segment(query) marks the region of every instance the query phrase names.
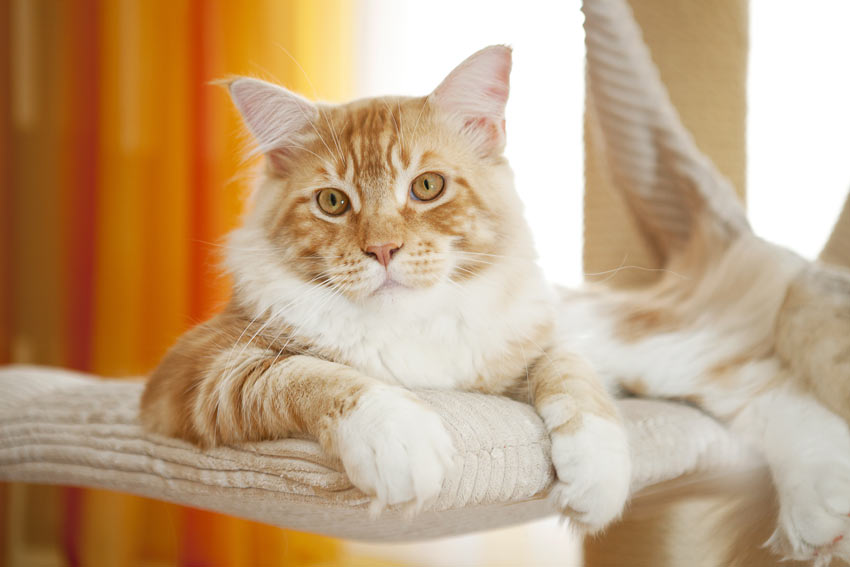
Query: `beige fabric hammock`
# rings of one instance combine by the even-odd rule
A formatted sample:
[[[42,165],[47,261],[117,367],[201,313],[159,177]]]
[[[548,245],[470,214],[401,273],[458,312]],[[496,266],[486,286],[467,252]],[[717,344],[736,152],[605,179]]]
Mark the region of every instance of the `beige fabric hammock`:
[[[346,479],[339,462],[325,456],[314,441],[303,439],[289,439],[202,451],[185,442],[144,432],[137,423],[138,402],[144,385],[139,381],[105,380],[62,370],[12,365],[0,370],[0,480],[86,486],[111,489],[226,513],[284,527],[361,540],[411,540],[451,535],[523,522],[555,513],[545,497],[554,475],[549,458],[549,440],[541,420],[530,406],[497,396],[438,391],[416,392],[444,418],[460,454],[460,476],[445,485],[435,505],[410,521],[397,510],[389,510],[376,519],[369,519],[367,498]],[[676,404],[644,400],[626,400],[620,405],[627,419],[635,459],[633,490],[693,473],[710,473],[753,462],[724,428],[696,410]]]
[[[446,485],[435,504],[412,520],[402,519],[399,511],[389,510],[376,519],[369,519],[366,499],[345,477],[338,462],[327,458],[311,440],[289,439],[202,451],[184,442],[142,432],[136,418],[142,383],[104,380],[55,369],[13,366],[0,369],[0,480],[86,486],[111,489],[222,512],[285,527],[356,539],[391,541],[423,539],[519,523],[556,513],[545,498],[553,477],[548,438],[539,418],[529,406],[498,397],[448,392],[424,391],[418,394],[443,417],[461,454],[461,475]],[[707,203],[732,222],[746,222],[727,204],[735,197],[730,185],[696,147],[676,116],[627,5],[621,0],[595,0],[586,7],[589,92],[598,121],[599,141],[607,151],[615,189],[631,193],[631,203],[641,203],[657,222],[678,224],[676,195],[653,201],[651,188],[665,189],[670,167],[699,188]],[[670,491],[672,481],[685,482],[760,466],[759,461],[714,421],[692,407],[660,401],[624,400],[619,404],[626,419],[634,462],[632,489],[636,496],[651,494],[660,482]],[[823,256],[850,266],[850,213],[845,212]]]

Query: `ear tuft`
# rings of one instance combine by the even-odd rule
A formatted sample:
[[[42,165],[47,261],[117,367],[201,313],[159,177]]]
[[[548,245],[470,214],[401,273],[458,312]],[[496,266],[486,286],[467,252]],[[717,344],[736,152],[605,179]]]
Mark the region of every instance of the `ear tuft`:
[[[285,147],[298,132],[318,117],[318,110],[314,104],[282,87],[257,79],[241,77],[229,82],[228,89],[234,104],[239,111],[247,127],[256,140],[262,153],[266,153]]]
[[[509,93],[509,81],[512,59],[511,50],[508,46],[495,45],[483,49],[470,56],[451,72],[430,96],[435,106],[445,113],[458,119],[464,131],[471,133],[486,153],[498,153],[503,149],[505,140],[505,108]]]

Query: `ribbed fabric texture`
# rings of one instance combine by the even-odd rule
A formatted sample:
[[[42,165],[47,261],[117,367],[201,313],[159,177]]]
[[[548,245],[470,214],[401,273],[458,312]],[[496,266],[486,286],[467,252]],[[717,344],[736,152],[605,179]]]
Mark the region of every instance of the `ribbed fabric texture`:
[[[417,395],[442,416],[460,453],[460,474],[446,483],[441,494],[431,508],[410,521],[398,510],[389,510],[376,519],[369,519],[366,497],[351,485],[337,461],[325,455],[313,440],[289,439],[202,451],[183,441],[145,433],[136,422],[142,382],[104,380],[62,370],[22,366],[0,368],[0,480],[33,482],[106,488],[214,510],[289,528],[351,538],[375,540],[407,540],[443,536],[518,523],[555,513],[545,498],[554,476],[549,455],[549,438],[539,417],[530,406],[501,397],[442,391],[420,391]],[[634,462],[634,490],[692,473],[703,474],[754,465],[751,456],[720,425],[691,407],[661,402],[629,399],[620,403],[628,424]]]
[[[687,240],[696,203],[705,206],[734,231],[748,225],[732,184],[719,172],[707,155],[701,152],[670,99],[661,75],[667,80],[679,107],[684,107],[685,123],[734,178],[743,196],[744,161],[743,96],[746,72],[746,9],[739,18],[729,17],[730,10],[718,6],[662,0],[654,3],[644,19],[651,39],[666,46],[656,54],[663,73],[659,74],[631,8],[625,0],[595,0],[584,4],[587,56],[585,242],[585,269],[591,276],[600,271],[599,278],[623,286],[653,279],[652,271],[624,270],[614,279],[608,271],[623,265],[656,268],[664,262],[649,230],[673,247]],[[739,0],[722,0],[722,4],[737,4]],[[687,55],[672,50],[678,45]],[[711,65],[722,58],[724,66]]]

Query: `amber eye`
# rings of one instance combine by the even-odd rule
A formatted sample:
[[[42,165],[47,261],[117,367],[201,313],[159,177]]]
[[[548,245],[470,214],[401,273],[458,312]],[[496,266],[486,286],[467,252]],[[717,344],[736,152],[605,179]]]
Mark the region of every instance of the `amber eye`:
[[[443,192],[445,181],[441,175],[432,172],[428,172],[420,175],[414,180],[411,186],[411,194],[415,200],[424,201],[430,201],[436,199]]]
[[[335,216],[341,215],[349,209],[349,200],[347,195],[343,192],[339,190],[330,188],[320,190],[317,194],[317,202],[322,211],[330,215]]]

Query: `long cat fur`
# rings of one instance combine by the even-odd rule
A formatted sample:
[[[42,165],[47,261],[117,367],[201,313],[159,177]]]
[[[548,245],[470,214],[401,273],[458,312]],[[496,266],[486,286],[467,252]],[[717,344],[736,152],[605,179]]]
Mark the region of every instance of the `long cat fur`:
[[[277,86],[245,77],[229,83],[230,94],[267,160],[250,211],[228,242],[226,264],[234,282],[231,302],[222,313],[183,336],[152,373],[142,400],[141,419],[151,431],[184,438],[204,446],[283,437],[295,433],[313,435],[328,453],[338,456],[353,483],[374,498],[375,507],[403,504],[416,509],[436,497],[454,465],[453,442],[440,417],[424,406],[408,387],[439,388],[517,395],[535,405],[550,432],[557,482],[551,492],[556,507],[589,531],[601,528],[621,513],[628,493],[630,466],[626,437],[615,405],[590,365],[559,337],[556,316],[557,296],[536,267],[533,244],[503,151],[511,50],[494,45],[469,57],[427,97],[381,97],[337,105],[313,104]],[[442,195],[432,201],[420,201],[411,194],[411,183],[424,172],[437,172],[446,180]],[[350,208],[336,217],[322,211],[317,195],[328,187],[347,193]],[[395,248],[392,258],[379,261],[375,246]]]
[[[614,404],[602,388],[691,401],[722,420],[764,454],[779,497],[778,524],[770,543],[786,557],[821,562],[850,555],[850,432],[848,426],[849,279],[845,272],[806,261],[753,235],[737,202],[716,208],[684,178],[672,183],[678,194],[672,197],[685,232],[673,233],[653,218],[651,196],[627,191],[626,198],[665,261],[666,274],[652,287],[631,291],[592,288],[553,295],[534,263],[533,247],[502,151],[510,53],[493,46],[464,61],[429,97],[368,99],[340,106],[314,105],[278,87],[245,78],[231,83],[231,94],[268,160],[249,214],[229,242],[227,265],[234,278],[233,300],[223,313],[184,336],[153,373],[143,399],[142,420],[151,430],[208,445],[309,433],[341,460],[352,481],[382,505],[409,503],[417,507],[435,497],[452,467],[453,444],[439,418],[417,402],[406,387],[448,388],[526,396],[542,415],[553,439],[553,460],[559,480],[552,494],[558,507],[592,530],[619,516],[627,495],[629,467],[626,442]],[[390,265],[412,289],[375,292],[386,274],[364,251],[368,242],[405,241]],[[430,205],[409,202],[408,185],[419,172],[442,171],[453,193]],[[352,197],[352,219],[327,219],[316,209],[315,191],[324,187],[341,187]]]

